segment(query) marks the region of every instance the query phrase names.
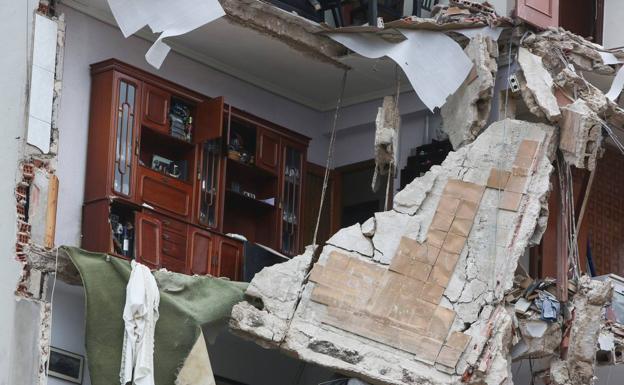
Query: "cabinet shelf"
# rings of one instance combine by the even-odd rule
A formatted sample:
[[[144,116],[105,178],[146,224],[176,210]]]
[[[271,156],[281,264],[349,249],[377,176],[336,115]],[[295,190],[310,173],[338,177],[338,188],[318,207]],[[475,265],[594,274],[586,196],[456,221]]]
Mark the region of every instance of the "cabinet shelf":
[[[275,208],[276,206],[258,199],[246,196],[239,192],[229,189],[226,190],[226,191],[228,195],[236,199],[247,202],[252,203],[257,206],[262,208],[271,209]]]
[[[195,146],[192,142],[187,141],[173,136],[162,132],[163,131],[156,130],[148,126],[142,125],[142,133],[148,133],[162,140],[166,140],[167,146],[172,146],[177,147],[184,150],[193,150]]]
[[[166,179],[161,180],[166,183],[173,183],[174,185],[180,183],[187,186],[192,186],[192,182],[182,179],[177,178],[165,173],[152,169],[152,168],[145,165],[139,165],[139,167],[143,170],[147,170],[147,173],[151,173],[151,175],[156,176],[158,176]]]
[[[268,171],[258,167],[254,164],[245,163],[240,161],[235,160],[231,158],[227,158],[227,164],[230,165],[230,168],[234,169],[241,173],[247,174],[255,178],[259,176],[267,178],[276,179],[277,177],[276,175]]]

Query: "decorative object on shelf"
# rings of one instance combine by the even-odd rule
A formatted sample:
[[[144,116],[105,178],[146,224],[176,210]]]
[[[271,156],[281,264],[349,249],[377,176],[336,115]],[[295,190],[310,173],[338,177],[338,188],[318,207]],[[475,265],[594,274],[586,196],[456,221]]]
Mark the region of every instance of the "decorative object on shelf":
[[[234,182],[234,180],[231,184],[231,188],[233,192],[240,193],[240,184],[238,182]]]
[[[192,118],[189,106],[180,101],[173,101],[170,111],[169,116],[171,124],[171,136],[190,142],[192,134]]]
[[[171,160],[158,155],[153,155],[152,160],[151,168],[156,171],[166,174],[177,179],[186,180],[187,172],[187,160],[175,161]]]
[[[132,221],[126,221],[122,223],[122,221],[119,216],[115,214],[111,214],[110,217],[111,228],[113,232],[113,240],[115,251],[121,255],[128,257],[133,257],[134,230],[134,226]]]
[[[233,133],[233,136],[228,146],[228,158],[247,164],[254,164],[254,156],[245,147],[244,139],[241,135],[237,133]]]
[[[82,384],[83,373],[84,369],[84,356],[54,347],[50,347],[48,375],[54,377],[78,384]]]
[[[237,151],[233,150],[229,149],[231,150],[228,150],[228,158],[236,161],[240,161],[241,159],[241,154]]]
[[[256,199],[256,195],[253,193],[247,191],[243,191],[242,194],[243,195],[247,197],[252,199]]]

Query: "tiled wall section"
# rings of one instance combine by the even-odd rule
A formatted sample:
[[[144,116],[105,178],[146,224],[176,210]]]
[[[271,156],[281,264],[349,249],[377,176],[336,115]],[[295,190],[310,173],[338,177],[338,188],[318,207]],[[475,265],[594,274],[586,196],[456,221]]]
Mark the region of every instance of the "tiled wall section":
[[[471,229],[486,186],[452,179],[447,182],[431,223],[425,244],[404,236],[389,268],[332,251],[324,266],[316,264],[311,273],[310,280],[316,284],[312,293],[312,301],[326,305],[328,310],[321,322],[412,353],[421,361],[431,364],[437,363],[453,370],[471,338],[463,333],[450,330],[456,315],[453,310],[440,305],[441,300]],[[517,211],[521,203],[529,174],[536,158],[539,142],[524,140],[520,146],[511,170],[492,169],[486,187],[501,190],[499,209]]]

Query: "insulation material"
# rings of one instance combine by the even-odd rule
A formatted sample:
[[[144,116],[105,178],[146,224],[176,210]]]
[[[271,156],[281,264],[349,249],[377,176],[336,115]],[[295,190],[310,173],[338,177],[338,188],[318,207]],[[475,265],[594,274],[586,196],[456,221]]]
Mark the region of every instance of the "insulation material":
[[[149,26],[153,33],[161,33],[145,55],[147,62],[159,69],[170,49],[162,40],[168,37],[183,35],[226,14],[217,0],[179,0],[173,3],[166,0],[107,0],[112,12],[124,36],[127,37],[135,33],[145,26]]]
[[[418,30],[400,30],[407,40],[395,43],[389,42],[376,35],[348,33],[350,34],[328,33],[329,37],[355,52],[367,58],[375,59],[387,56],[399,65],[409,80],[416,93],[426,106],[432,111],[437,107],[441,107],[445,102],[448,96],[455,92],[467,77],[473,65],[460,46],[451,38],[444,34],[430,31]]]
[[[56,59],[58,26],[57,22],[39,14],[35,14],[35,23],[34,42],[30,86],[27,142],[38,148],[44,153],[48,153],[50,149],[52,113],[53,105]]]

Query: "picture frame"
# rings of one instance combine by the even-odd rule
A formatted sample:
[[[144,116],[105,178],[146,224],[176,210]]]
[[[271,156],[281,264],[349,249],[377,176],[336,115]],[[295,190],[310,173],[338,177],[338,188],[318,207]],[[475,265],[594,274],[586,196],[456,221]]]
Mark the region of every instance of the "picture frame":
[[[51,347],[50,350],[48,375],[54,377],[78,384],[82,384],[84,369],[84,356],[55,347]]]

